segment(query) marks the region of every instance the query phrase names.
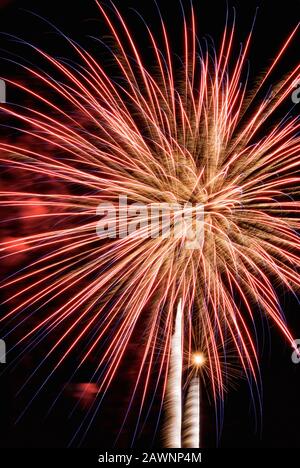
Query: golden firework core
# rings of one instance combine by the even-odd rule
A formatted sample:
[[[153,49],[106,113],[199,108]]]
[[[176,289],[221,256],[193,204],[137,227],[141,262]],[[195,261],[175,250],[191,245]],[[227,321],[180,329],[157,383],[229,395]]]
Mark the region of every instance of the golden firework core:
[[[204,365],[206,361],[206,359],[203,353],[201,352],[195,352],[193,355],[193,364],[198,367],[200,367]]]

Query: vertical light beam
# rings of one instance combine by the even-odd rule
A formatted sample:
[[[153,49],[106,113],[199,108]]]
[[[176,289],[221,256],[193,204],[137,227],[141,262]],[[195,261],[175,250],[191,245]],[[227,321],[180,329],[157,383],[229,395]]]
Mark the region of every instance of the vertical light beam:
[[[182,365],[183,361],[182,350],[182,301],[180,298],[177,308],[175,323],[175,330],[171,342],[171,350],[169,370],[166,392],[165,408],[166,410],[166,419],[164,431],[165,437],[165,446],[168,448],[180,448],[181,446],[182,409]]]
[[[187,398],[185,403],[184,412],[183,435],[183,447],[188,448],[200,448],[200,380],[199,375],[195,375],[190,382],[187,394]]]

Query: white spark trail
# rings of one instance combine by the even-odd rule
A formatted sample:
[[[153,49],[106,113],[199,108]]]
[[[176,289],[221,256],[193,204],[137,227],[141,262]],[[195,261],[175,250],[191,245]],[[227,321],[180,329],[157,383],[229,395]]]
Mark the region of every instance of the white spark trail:
[[[166,413],[166,421],[164,430],[165,438],[165,447],[170,448],[180,448],[181,446],[182,409],[182,368],[183,364],[182,341],[182,301],[180,298],[177,308],[175,323],[175,330],[171,342],[171,351],[168,380],[166,391],[166,399],[165,403]]]
[[[198,375],[197,375],[192,378],[189,386],[184,411],[184,417],[183,440],[183,447],[188,448],[200,448],[200,379]]]

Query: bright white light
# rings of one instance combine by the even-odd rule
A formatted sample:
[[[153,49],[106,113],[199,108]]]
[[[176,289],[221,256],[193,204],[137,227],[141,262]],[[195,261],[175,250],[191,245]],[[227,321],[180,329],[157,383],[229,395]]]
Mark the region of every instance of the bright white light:
[[[195,366],[200,367],[204,365],[206,361],[204,354],[200,352],[198,352],[193,354],[193,362]]]

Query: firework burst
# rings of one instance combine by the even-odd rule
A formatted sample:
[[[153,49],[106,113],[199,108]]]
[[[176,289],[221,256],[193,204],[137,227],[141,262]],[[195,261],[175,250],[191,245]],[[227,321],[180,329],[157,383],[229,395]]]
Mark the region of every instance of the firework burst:
[[[149,27],[145,26],[153,54],[154,67],[148,68],[121,14],[113,5],[110,14],[97,2],[115,44],[110,52],[121,79],[111,77],[97,58],[65,36],[78,59],[77,66],[58,59],[35,46],[27,44],[47,66],[47,71],[24,64],[20,65],[43,91],[37,91],[13,80],[6,80],[7,84],[25,92],[34,104],[27,108],[4,103],[1,107],[7,117],[19,123],[25,142],[1,141],[1,164],[20,175],[19,183],[1,190],[1,208],[8,210],[22,210],[16,217],[27,225],[24,235],[6,236],[1,245],[2,259],[8,261],[18,255],[25,255],[25,264],[1,284],[9,293],[5,302],[9,310],[0,320],[9,327],[8,334],[17,329],[26,330],[17,342],[20,353],[38,346],[50,338],[51,344],[26,382],[48,361],[55,361],[50,374],[36,391],[40,391],[70,355],[79,354],[79,368],[93,356],[98,356],[92,380],[96,381],[102,396],[109,388],[134,333],[143,324],[144,335],[140,345],[140,360],[132,396],[139,395],[140,408],[135,435],[147,413],[144,409],[153,367],[157,369],[155,390],[165,394],[176,311],[179,301],[182,305],[184,346],[191,357],[194,347],[195,325],[201,332],[201,349],[205,348],[205,374],[209,380],[212,399],[216,401],[224,395],[224,376],[232,364],[223,359],[229,342],[247,378],[256,382],[258,367],[257,343],[254,338],[257,311],[261,310],[292,345],[293,338],[286,324],[274,286],[279,284],[292,293],[299,287],[299,191],[299,120],[288,116],[276,122],[273,117],[284,101],[290,97],[300,66],[290,71],[273,90],[271,97],[260,98],[268,79],[298,29],[292,32],[254,91],[248,93],[245,66],[252,32],[237,59],[232,54],[235,26],[226,25],[218,52],[200,47],[196,30],[196,18],[192,7],[188,18],[183,16],[184,50],[181,67],[177,66],[164,22],[160,17],[162,37],[160,44]],[[99,226],[98,205],[105,201],[117,205],[120,196],[125,195],[130,203],[159,204],[202,204],[204,208],[204,242],[201,249],[184,249],[185,239],[128,235],[121,238],[101,239],[96,231]],[[84,423],[84,433],[89,428],[100,404],[98,399]]]

